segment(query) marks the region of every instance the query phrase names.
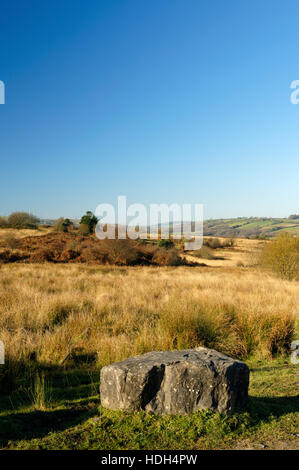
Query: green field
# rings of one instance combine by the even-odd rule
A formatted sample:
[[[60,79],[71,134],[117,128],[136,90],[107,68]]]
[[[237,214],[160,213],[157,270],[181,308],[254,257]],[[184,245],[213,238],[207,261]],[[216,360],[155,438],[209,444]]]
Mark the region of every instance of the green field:
[[[247,237],[251,238],[260,237],[273,237],[283,232],[289,232],[295,235],[299,235],[299,218],[294,219],[288,218],[262,218],[253,217],[249,218],[242,218],[224,219],[206,220],[204,223],[204,235],[208,236],[237,237]]]

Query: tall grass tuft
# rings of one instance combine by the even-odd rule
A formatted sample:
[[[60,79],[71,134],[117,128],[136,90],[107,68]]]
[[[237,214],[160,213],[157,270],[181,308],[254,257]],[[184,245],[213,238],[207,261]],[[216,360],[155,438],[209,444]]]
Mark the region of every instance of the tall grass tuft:
[[[49,383],[45,376],[45,371],[36,371],[34,376],[30,394],[33,406],[35,410],[43,411],[49,408],[51,401],[51,391]]]

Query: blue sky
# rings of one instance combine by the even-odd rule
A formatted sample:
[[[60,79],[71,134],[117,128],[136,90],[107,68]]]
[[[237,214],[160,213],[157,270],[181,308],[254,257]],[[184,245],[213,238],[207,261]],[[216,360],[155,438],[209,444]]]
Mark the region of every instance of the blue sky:
[[[286,216],[299,210],[299,107],[290,103],[290,83],[299,78],[299,3],[294,0],[216,0],[212,2],[196,0],[2,0],[0,6],[0,79],[6,84],[6,104],[0,106],[0,155],[1,161],[0,214],[6,215],[15,210],[30,210],[42,217],[78,217],[88,209],[94,210],[101,202],[116,204],[117,195],[126,195],[129,203],[204,203],[205,218],[248,216]]]

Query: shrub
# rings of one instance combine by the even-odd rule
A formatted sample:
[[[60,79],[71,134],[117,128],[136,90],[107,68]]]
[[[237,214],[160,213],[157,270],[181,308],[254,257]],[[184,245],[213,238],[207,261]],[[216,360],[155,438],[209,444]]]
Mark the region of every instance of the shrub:
[[[179,255],[176,249],[172,248],[174,249],[172,249],[168,251],[167,264],[169,266],[177,266],[185,264],[185,261]]]
[[[30,256],[30,260],[36,262],[49,262],[54,261],[54,255],[53,251],[49,248],[45,247],[42,247]]]
[[[260,260],[261,266],[270,269],[283,278],[291,280],[299,277],[299,238],[295,237],[288,233],[283,233],[276,238],[265,245],[261,253]]]
[[[56,231],[63,232],[68,232],[70,226],[74,225],[73,224],[69,219],[61,217],[56,222],[54,227]]]
[[[103,251],[107,254],[109,262],[112,264],[123,265],[132,265],[137,264],[139,255],[138,251],[134,245],[131,240],[125,239],[126,240],[118,239],[105,239],[102,243]]]
[[[219,238],[212,238],[204,239],[204,240],[203,244],[208,247],[212,249],[223,248],[232,247],[235,245],[235,241],[234,238],[230,237],[231,238],[227,238],[221,241]]]
[[[226,241],[222,243],[222,246],[224,247],[228,246],[226,247],[231,247],[235,246],[235,239],[233,238],[227,238],[229,239],[225,240]]]
[[[210,239],[204,240],[204,245],[212,249],[216,249],[222,247],[221,241],[217,238],[208,238]]]
[[[90,232],[89,226],[88,225],[84,223],[80,223],[79,228],[79,232],[83,235],[88,235]]]
[[[93,233],[95,229],[95,227],[98,221],[97,217],[90,211],[87,211],[85,215],[81,217],[80,225],[83,224],[87,226],[89,230],[89,233]]]
[[[168,239],[161,239],[160,241],[159,239],[158,246],[166,249],[168,249],[173,248],[174,246],[174,242],[172,240]]]
[[[0,252],[0,262],[5,263],[10,263],[27,259],[29,256],[30,255],[18,252],[13,252],[9,250],[5,250]]]
[[[17,249],[20,245],[20,241],[12,234],[8,234],[4,237],[4,241],[7,246],[12,249]]]
[[[19,229],[22,228],[37,228],[39,220],[37,217],[31,214],[24,212],[15,212],[11,214],[10,214],[8,218],[8,224],[10,227]]]
[[[180,257],[176,249],[172,248],[171,250],[159,247],[159,248],[155,250],[153,255],[152,262],[159,265],[164,266],[176,266],[184,264],[184,261]]]
[[[8,226],[8,221],[6,217],[0,217],[0,228],[7,228]]]
[[[68,261],[76,259],[81,254],[76,250],[70,249],[66,249],[64,250],[63,250],[60,256],[60,260],[63,262],[68,262]]]
[[[211,260],[214,259],[214,256],[211,249],[205,245],[200,248],[200,249],[193,252],[193,256],[195,256],[199,258]]]
[[[102,251],[99,247],[93,246],[86,246],[86,247],[82,249],[82,251],[80,255],[80,261],[82,261],[88,263],[95,263],[101,262],[99,263],[104,264],[108,261],[108,257],[107,254]]]

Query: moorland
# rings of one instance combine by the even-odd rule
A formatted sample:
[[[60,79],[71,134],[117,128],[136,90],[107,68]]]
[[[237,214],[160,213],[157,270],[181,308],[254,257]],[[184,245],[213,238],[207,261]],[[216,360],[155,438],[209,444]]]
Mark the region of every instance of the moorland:
[[[146,240],[101,242],[92,234],[83,234],[76,230],[58,231],[51,226],[37,229],[18,229],[8,228],[0,230],[0,339],[5,343],[5,365],[0,367],[0,448],[5,449],[176,449],[262,448],[289,449],[299,448],[299,367],[290,361],[290,342],[299,337],[298,324],[299,283],[297,278],[298,258],[290,271],[279,270],[275,264],[260,262],[269,260],[274,249],[276,261],[285,259],[286,246],[296,250],[296,239],[291,236],[272,241],[259,239],[206,237],[202,249],[196,252],[184,252],[180,244]],[[107,410],[101,407],[99,395],[99,371],[106,364],[150,351],[190,348],[201,345],[211,347],[244,361],[249,365],[251,373],[248,408],[232,417],[204,411],[187,416],[158,416]]]

